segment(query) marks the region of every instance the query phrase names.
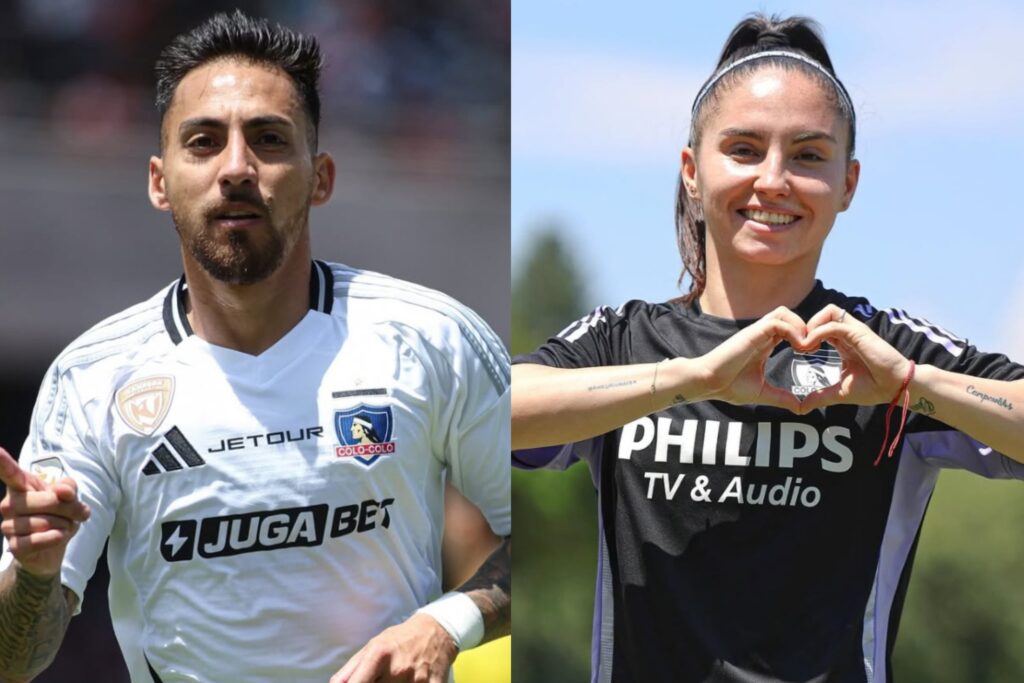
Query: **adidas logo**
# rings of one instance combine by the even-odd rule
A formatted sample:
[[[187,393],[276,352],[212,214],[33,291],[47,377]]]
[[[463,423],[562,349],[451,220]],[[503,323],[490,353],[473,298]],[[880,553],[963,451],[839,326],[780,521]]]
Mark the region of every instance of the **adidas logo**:
[[[202,466],[206,463],[180,430],[175,425],[164,436],[167,443],[161,443],[152,453],[142,470],[143,474],[147,476],[184,469],[183,467],[193,468]]]

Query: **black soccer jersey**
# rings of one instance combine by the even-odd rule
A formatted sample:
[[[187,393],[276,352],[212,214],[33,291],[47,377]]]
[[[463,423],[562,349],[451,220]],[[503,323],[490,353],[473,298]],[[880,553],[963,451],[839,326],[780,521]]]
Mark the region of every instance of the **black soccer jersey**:
[[[882,682],[891,681],[890,656],[921,523],[941,466],[964,468],[992,478],[1024,478],[1024,467],[930,418],[910,413],[896,456],[874,464],[883,442],[886,406],[833,406],[802,417],[777,408],[707,401],[670,407],[588,441],[560,447],[515,452],[514,464],[521,467],[565,467],[580,459],[588,462],[598,491],[601,539],[594,625],[593,682]],[[701,356],[753,321],[735,321],[703,314],[698,306],[631,301],[617,310],[602,307],[517,361],[567,368],[658,362],[667,358]],[[1024,378],[1024,368],[1001,355],[984,353],[940,328],[898,310],[877,310],[863,298],[850,297],[818,285],[795,310],[805,320],[831,302],[851,312],[911,360],[970,375],[1007,380]],[[769,381],[801,395],[838,381],[842,361],[833,349],[802,355],[783,343],[772,353],[766,370]]]

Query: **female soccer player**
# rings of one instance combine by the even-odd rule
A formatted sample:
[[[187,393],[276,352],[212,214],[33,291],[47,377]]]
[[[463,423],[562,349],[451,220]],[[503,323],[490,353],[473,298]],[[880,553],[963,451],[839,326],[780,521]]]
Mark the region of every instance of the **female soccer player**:
[[[689,294],[668,303],[630,302],[618,309],[600,308],[520,360],[513,371],[513,460],[521,467],[565,467],[579,459],[588,462],[599,494],[601,543],[594,636],[594,681],[845,681],[884,683],[891,678],[890,656],[918,531],[940,467],[966,468],[990,478],[1024,477],[1024,367],[974,347],[927,321],[825,288],[815,277],[822,247],[838,213],[850,207],[861,168],[854,156],[855,110],[811,21],[754,16],[741,22],[728,37],[717,68],[694,98],[689,145],[683,151],[677,206],[677,233]]]

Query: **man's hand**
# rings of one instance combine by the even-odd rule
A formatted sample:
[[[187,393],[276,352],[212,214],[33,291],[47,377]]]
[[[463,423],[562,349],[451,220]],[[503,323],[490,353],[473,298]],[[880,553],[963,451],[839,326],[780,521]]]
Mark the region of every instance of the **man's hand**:
[[[67,477],[55,482],[48,482],[33,474],[24,472],[6,450],[0,447],[0,479],[7,488],[7,494],[0,503],[0,515],[3,519],[0,529],[7,540],[13,555],[23,570],[40,577],[52,577],[59,574],[67,544],[90,514],[88,506],[78,500],[76,482]]]
[[[415,614],[406,621],[387,629],[371,640],[361,649],[330,679],[330,683],[445,683],[451,666],[458,652],[452,638],[436,620],[426,614]]]

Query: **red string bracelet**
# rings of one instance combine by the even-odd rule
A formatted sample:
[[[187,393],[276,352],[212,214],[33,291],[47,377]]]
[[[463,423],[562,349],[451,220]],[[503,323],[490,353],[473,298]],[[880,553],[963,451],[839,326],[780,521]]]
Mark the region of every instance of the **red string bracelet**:
[[[892,458],[903,432],[906,421],[910,397],[908,387],[914,376],[916,363],[910,360],[910,366],[907,374],[903,381],[900,389],[889,404],[885,417],[885,434],[880,452],[874,462],[875,467],[879,465],[888,444],[891,417],[899,399],[903,397],[902,414],[899,429],[889,448],[887,457]]]

